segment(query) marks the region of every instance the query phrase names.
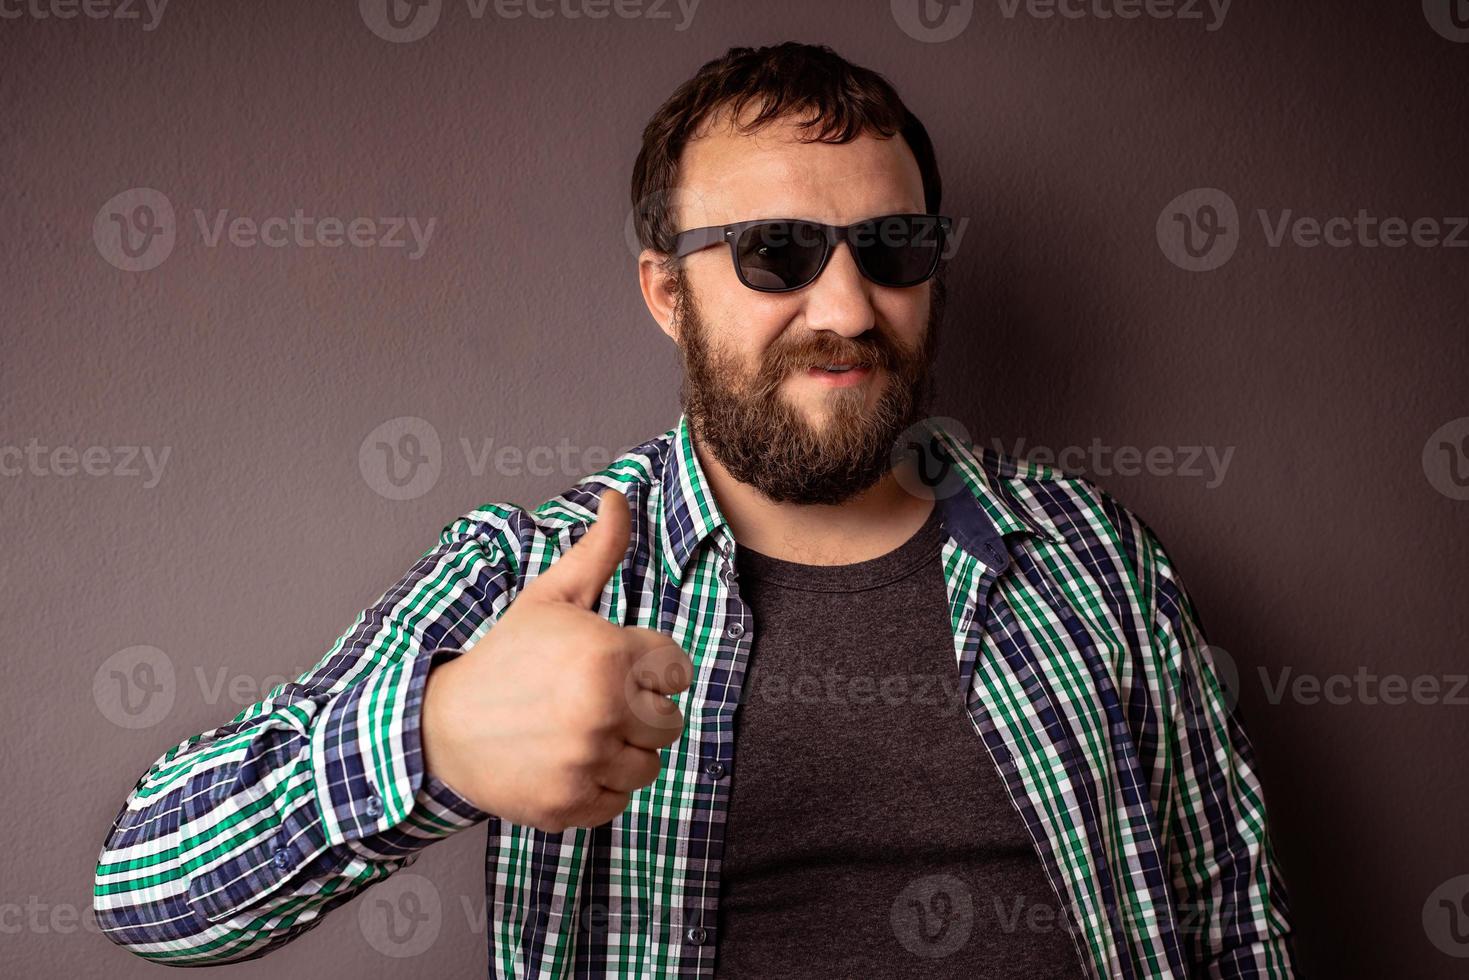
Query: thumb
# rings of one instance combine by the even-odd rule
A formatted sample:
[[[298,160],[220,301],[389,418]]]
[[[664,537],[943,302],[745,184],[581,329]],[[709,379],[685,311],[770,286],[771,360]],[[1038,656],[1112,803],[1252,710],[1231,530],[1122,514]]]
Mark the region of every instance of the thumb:
[[[605,585],[624,558],[630,537],[630,510],[625,496],[619,491],[607,489],[601,493],[594,523],[585,534],[522,590],[521,597],[531,596],[542,601],[564,601],[589,609],[595,606]]]

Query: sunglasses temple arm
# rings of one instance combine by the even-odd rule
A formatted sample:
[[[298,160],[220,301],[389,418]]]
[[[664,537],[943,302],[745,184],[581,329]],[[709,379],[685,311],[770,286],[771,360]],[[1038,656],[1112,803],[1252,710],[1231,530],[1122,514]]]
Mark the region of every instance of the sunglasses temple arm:
[[[725,235],[725,226],[711,226],[681,232],[675,238],[674,257],[682,257],[702,249],[723,242]]]

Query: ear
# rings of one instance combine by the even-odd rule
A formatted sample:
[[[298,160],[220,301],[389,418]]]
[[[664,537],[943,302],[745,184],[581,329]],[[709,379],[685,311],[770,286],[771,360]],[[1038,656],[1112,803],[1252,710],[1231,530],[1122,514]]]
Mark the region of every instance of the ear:
[[[651,249],[645,249],[639,254],[638,265],[640,285],[647,308],[664,333],[677,343],[679,339],[674,321],[675,300],[672,288],[672,278],[661,266],[667,254]]]

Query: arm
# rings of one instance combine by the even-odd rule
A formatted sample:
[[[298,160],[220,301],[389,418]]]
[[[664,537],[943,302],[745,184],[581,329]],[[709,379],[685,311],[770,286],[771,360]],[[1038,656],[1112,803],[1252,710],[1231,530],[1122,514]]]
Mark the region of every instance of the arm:
[[[1151,601],[1153,639],[1168,669],[1171,704],[1158,706],[1170,716],[1169,757],[1174,776],[1162,823],[1170,840],[1171,869],[1186,955],[1199,976],[1223,980],[1230,978],[1289,978],[1295,976],[1287,895],[1273,852],[1253,749],[1231,695],[1225,690],[1198,615],[1176,569],[1155,533],[1139,520],[1144,578]]]
[[[269,692],[226,725],[189,738],[162,755],[136,783],[106,836],[97,862],[93,906],[100,927],[113,942],[162,965],[192,966],[254,959],[291,941],[369,885],[412,863],[428,844],[492,817],[425,770],[420,738],[422,697],[428,673],[482,635],[506,608],[515,589],[515,574],[482,525],[465,520],[446,527],[438,544],[356,621],[310,672]]]

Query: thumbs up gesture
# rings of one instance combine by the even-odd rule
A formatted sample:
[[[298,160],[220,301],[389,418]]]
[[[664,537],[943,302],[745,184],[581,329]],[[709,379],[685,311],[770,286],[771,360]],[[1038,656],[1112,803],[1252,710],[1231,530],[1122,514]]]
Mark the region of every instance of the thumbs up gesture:
[[[603,492],[595,523],[575,544],[525,586],[480,641],[431,671],[425,689],[421,730],[425,762],[429,771],[481,808],[505,820],[551,832],[605,823],[624,812],[634,791],[655,781],[661,767],[659,749],[675,743],[683,730],[683,716],[669,697],[687,689],[692,681],[692,659],[671,637],[649,628],[614,626],[594,611],[603,588],[624,557],[629,542],[630,514],[625,495],[610,489]]]

